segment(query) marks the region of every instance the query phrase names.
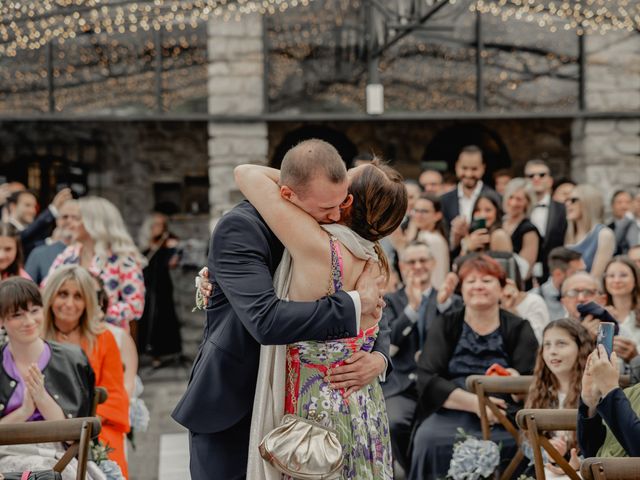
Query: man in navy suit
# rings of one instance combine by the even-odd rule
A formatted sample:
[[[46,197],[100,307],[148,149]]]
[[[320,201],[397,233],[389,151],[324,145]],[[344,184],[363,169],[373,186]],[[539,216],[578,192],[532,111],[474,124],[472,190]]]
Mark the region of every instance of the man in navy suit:
[[[536,227],[542,238],[542,243],[540,247],[540,255],[541,267],[535,268],[540,278],[540,283],[544,283],[549,278],[549,271],[547,259],[551,251],[555,248],[563,245],[567,226],[565,206],[559,202],[553,201],[551,197],[553,182],[549,166],[542,160],[535,159],[527,162],[524,171],[525,175],[530,181],[536,196],[536,203],[530,215],[531,221]]]
[[[246,473],[251,415],[259,363],[260,345],[286,344],[308,340],[327,340],[357,336],[359,329],[360,312],[380,314],[382,303],[379,277],[372,276],[371,268],[366,268],[352,293],[342,291],[314,302],[288,302],[277,298],[272,285],[274,273],[281,259],[284,248],[252,205],[245,201],[235,207],[219,221],[211,237],[208,264],[213,291],[208,303],[203,342],[194,363],[187,390],[172,414],[173,418],[190,430],[191,480],[207,480],[214,478],[229,480],[245,478]],[[323,224],[339,221],[341,204],[347,199],[348,182],[344,165],[336,149],[325,142],[314,140],[302,142],[287,153],[282,164],[283,178],[287,168],[302,166],[293,160],[303,154],[303,171],[299,185],[281,185],[281,194]],[[389,331],[381,321],[379,337],[371,354],[359,355],[357,360],[332,371],[332,384],[337,387],[356,388],[369,383],[388,369]]]
[[[456,284],[455,277],[448,276],[439,293],[431,284],[431,273],[436,263],[427,244],[419,241],[412,241],[399,255],[399,265],[404,284],[403,287],[385,297],[386,307],[382,317],[388,321],[391,329],[391,356],[394,366],[394,372],[382,386],[388,412],[393,456],[407,472],[409,465],[407,455],[411,433],[411,429],[418,396],[415,383],[416,359],[424,344],[429,325],[438,315],[462,306],[460,297],[452,294]]]
[[[485,173],[486,167],[481,149],[473,144],[462,149],[455,164],[455,170],[458,181],[457,187],[441,196],[441,202],[443,218],[451,227],[450,249],[456,253],[460,244],[460,240],[466,236],[473,214],[473,208],[477,199],[482,192],[495,196],[499,203],[501,203],[499,195],[492,189],[483,183],[482,178]]]

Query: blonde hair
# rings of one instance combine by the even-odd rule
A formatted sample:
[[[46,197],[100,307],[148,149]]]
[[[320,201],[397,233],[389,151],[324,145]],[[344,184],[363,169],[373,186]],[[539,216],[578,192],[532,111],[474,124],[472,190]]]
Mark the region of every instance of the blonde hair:
[[[95,254],[101,258],[102,262],[106,262],[107,257],[114,254],[120,257],[129,256],[142,266],[146,265],[146,259],[139,251],[127,230],[119,210],[109,201],[101,197],[90,196],[79,198],[78,202],[84,227],[95,243]],[[100,269],[105,265],[99,265]]]
[[[52,309],[53,301],[66,281],[74,281],[81,293],[85,304],[85,308],[79,320],[79,327],[81,338],[86,339],[89,345],[90,352],[93,348],[97,335],[104,331],[104,327],[99,320],[99,308],[95,283],[90,273],[83,267],[76,265],[64,265],[52,272],[43,291],[44,309],[44,322],[42,328],[42,337],[47,340],[56,340],[55,318]]]
[[[535,205],[536,201],[535,193],[529,181],[521,177],[515,177],[509,181],[505,187],[505,190],[503,196],[503,203],[502,207],[505,212],[507,211],[507,203],[510,197],[519,190],[523,190],[527,199],[528,203],[525,213],[526,216],[529,216]]]
[[[569,220],[565,238],[565,244],[575,244],[577,240],[577,233],[579,229],[589,233],[596,224],[602,223],[604,215],[604,200],[602,195],[598,189],[588,184],[581,184],[574,187],[572,196],[576,196],[580,201],[581,213],[581,217],[577,220]]]

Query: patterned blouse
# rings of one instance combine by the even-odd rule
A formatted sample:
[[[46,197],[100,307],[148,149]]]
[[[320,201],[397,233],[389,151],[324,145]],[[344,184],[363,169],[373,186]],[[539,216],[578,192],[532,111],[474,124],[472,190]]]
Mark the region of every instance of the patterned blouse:
[[[142,269],[132,256],[120,257],[114,253],[104,260],[98,255],[94,256],[89,271],[102,279],[109,299],[109,307],[106,314],[106,320],[110,323],[128,330],[130,321],[137,320],[141,317],[144,309],[145,291]],[[49,274],[62,265],[75,264],[80,265],[81,244],[77,243],[68,247],[56,257],[50,269]]]

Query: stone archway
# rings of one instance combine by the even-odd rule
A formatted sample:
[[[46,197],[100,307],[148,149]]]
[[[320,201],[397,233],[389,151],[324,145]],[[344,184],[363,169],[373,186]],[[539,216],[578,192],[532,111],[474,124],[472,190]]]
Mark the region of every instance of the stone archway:
[[[505,144],[499,135],[494,131],[481,124],[473,123],[457,124],[446,128],[437,133],[425,149],[423,156],[423,162],[444,161],[447,165],[447,170],[454,172],[458,154],[463,147],[469,145],[475,145],[481,148],[487,167],[484,179],[485,183],[492,183],[492,173],[497,170],[511,167],[512,163],[511,157]]]
[[[302,141],[313,138],[316,138],[328,142],[336,148],[348,168],[351,166],[353,158],[358,154],[358,150],[355,144],[341,131],[321,125],[307,125],[298,128],[287,133],[275,149],[269,165],[275,168],[279,168],[283,158],[288,150]]]

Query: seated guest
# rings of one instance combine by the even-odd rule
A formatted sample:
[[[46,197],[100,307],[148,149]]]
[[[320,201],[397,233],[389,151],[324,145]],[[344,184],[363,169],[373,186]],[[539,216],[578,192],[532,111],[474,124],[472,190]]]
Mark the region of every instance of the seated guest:
[[[542,341],[542,334],[544,329],[550,321],[549,314],[544,300],[538,295],[534,293],[523,291],[518,287],[518,283],[510,279],[508,279],[503,291],[501,302],[501,307],[519,317],[528,320],[532,327],[539,343]]]
[[[476,395],[465,390],[465,382],[468,375],[483,374],[494,364],[498,364],[515,375],[532,373],[538,344],[529,322],[500,309],[499,302],[506,281],[504,271],[496,261],[485,255],[478,255],[466,261],[460,268],[461,289],[465,307],[459,310],[435,319],[430,326],[423,352],[418,361],[417,379],[418,399],[418,425],[413,442],[410,474],[408,478],[415,480],[440,478],[446,475],[449,466],[456,431],[461,427],[466,433],[477,437],[481,436],[478,399]],[[502,427],[495,427],[492,431],[492,439],[503,443],[503,456],[513,452],[505,445],[515,446],[509,434]],[[506,402],[502,399],[495,399],[500,408],[506,408]],[[496,420],[491,412],[487,411],[490,421],[495,424]]]
[[[546,304],[552,321],[565,317],[567,313],[560,300],[560,291],[563,281],[572,275],[576,272],[584,269],[584,264],[579,253],[564,247],[555,247],[550,253],[547,262],[550,275],[547,281],[540,286],[531,290],[532,293],[536,293],[542,297]]]
[[[416,354],[422,349],[429,327],[438,315],[462,307],[460,297],[452,294],[456,282],[448,279],[439,292],[432,286],[431,274],[436,262],[428,246],[414,240],[400,254],[399,264],[404,286],[399,290],[385,297],[386,307],[383,312],[391,328],[391,345],[390,349],[394,370],[382,387],[386,402],[390,428],[393,456],[405,470],[408,470],[407,458],[412,422],[416,405],[417,393],[415,386]]]
[[[564,204],[569,197],[572,191],[576,184],[572,179],[565,177],[559,177],[554,179],[552,187],[552,200],[559,203]]]
[[[25,269],[38,286],[48,274],[50,268],[53,262],[62,251],[74,241],[74,233],[77,229],[76,225],[80,218],[80,213],[78,203],[74,200],[69,200],[63,204],[60,208],[59,214],[56,220],[56,227],[50,238],[46,239],[45,244],[39,246],[34,249],[29,256],[25,265]]]
[[[118,463],[125,477],[127,477],[127,465],[124,448],[124,438],[129,429],[129,398],[125,389],[123,367],[118,346],[111,332],[99,322],[100,317],[95,286],[90,273],[82,267],[75,265],[65,265],[54,271],[49,277],[43,294],[45,319],[42,331],[45,339],[52,340],[79,346],[87,355],[96,375],[96,385],[107,389],[108,399],[97,407],[97,415],[102,419],[102,429],[98,438],[113,449],[108,455],[110,459]]]
[[[582,324],[591,334],[594,339],[597,337],[600,320],[588,314],[584,316],[580,314],[577,308],[579,304],[593,302],[603,307],[606,306],[607,299],[598,280],[590,274],[586,272],[577,272],[566,280],[562,286],[562,297],[561,301],[566,310],[569,317],[580,320]],[[633,341],[633,335],[625,326],[620,324],[618,333],[614,338],[614,349],[618,354],[618,356],[628,362],[638,355],[635,341]]]
[[[0,350],[0,424],[17,423],[44,420],[62,420],[73,417],[90,416],[94,392],[94,374],[87,358],[80,348],[51,341],[44,341],[39,337],[44,319],[41,295],[36,285],[31,281],[16,276],[0,282],[0,325],[5,329],[8,342]],[[52,468],[56,461],[54,453],[48,456],[32,445],[21,445],[14,447],[3,447],[3,453],[0,457],[0,470],[4,472],[38,468]],[[64,451],[61,446],[51,445],[51,451]]]
[[[461,242],[461,254],[464,255],[468,253],[488,251],[513,252],[513,246],[509,235],[502,227],[501,221],[503,214],[502,210],[498,201],[494,195],[486,194],[480,194],[472,209],[473,220],[484,220],[485,226],[469,232]]]
[[[69,188],[64,188],[57,193],[49,207],[45,209],[36,217],[38,204],[37,196],[32,191],[26,190],[15,191],[8,199],[9,222],[18,230],[24,250],[25,258],[28,258],[31,251],[37,246],[41,245],[51,232],[53,225],[61,207],[64,203],[72,198],[71,191]]]
[[[542,239],[540,247],[540,259],[542,263],[542,269],[541,282],[546,281],[549,274],[545,260],[547,259],[551,250],[563,245],[567,226],[564,202],[560,203],[551,198],[553,185],[550,167],[545,161],[538,159],[532,159],[527,162],[524,169],[525,176],[529,181],[536,197],[536,202],[530,214],[530,220],[536,227]],[[539,276],[540,271],[533,274]]]
[[[633,199],[632,194],[625,190],[616,190],[612,196],[610,205],[613,221],[607,225],[615,234],[616,244],[616,254],[622,254],[626,253],[630,246],[628,236],[630,228],[632,224],[632,218],[633,214],[631,212]]]
[[[617,354],[612,352],[610,359],[602,344],[597,347],[589,357],[582,381],[582,392],[578,415],[577,437],[581,449],[585,457],[640,457],[640,420],[637,413],[640,409],[640,383],[624,390],[619,387],[618,379]]]
[[[495,190],[500,196],[504,196],[506,186],[514,177],[513,172],[509,169],[499,169],[494,172],[492,176],[493,177]]]
[[[565,246],[581,254],[587,271],[593,274],[596,278],[600,278],[606,265],[613,256],[615,249],[615,237],[612,231],[602,223],[604,208],[602,196],[597,188],[587,184],[583,184],[575,187],[565,203],[568,227],[565,237]]]
[[[550,409],[577,408],[581,390],[581,380],[588,358],[594,346],[594,342],[588,331],[578,323],[571,319],[561,319],[550,322],[544,330],[542,343],[538,353],[533,379],[524,408]],[[576,440],[574,432],[555,432],[551,437],[550,441],[562,456],[569,454],[576,445]],[[572,456],[576,456],[575,449]]]
[[[637,355],[636,345],[640,342],[640,271],[628,257],[618,256],[612,259],[605,269],[603,285],[606,296],[606,304],[608,309],[619,322],[626,332],[630,335],[629,339],[622,337],[614,337],[614,348],[618,355],[627,362]]]
[[[513,178],[506,186],[503,201],[505,216],[502,223],[502,227],[510,236],[514,253],[518,254],[526,263],[526,268],[521,268],[522,276],[525,280],[531,279],[533,267],[539,257],[541,242],[541,236],[536,227],[529,218],[536,201],[535,194],[528,182],[523,178]]]
[[[30,280],[29,276],[23,268],[23,252],[19,233],[12,224],[4,223],[0,223],[0,279],[6,279],[10,277],[17,276]]]

